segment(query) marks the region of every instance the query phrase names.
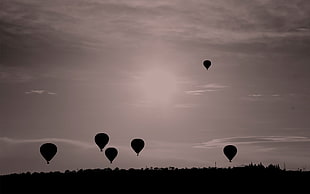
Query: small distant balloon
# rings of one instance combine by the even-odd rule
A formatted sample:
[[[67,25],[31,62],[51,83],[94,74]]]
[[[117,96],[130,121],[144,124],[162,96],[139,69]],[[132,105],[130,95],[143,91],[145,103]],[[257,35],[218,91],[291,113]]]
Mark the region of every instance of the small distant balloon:
[[[228,145],[224,147],[223,151],[225,155],[229,160],[231,163],[231,161],[235,156],[237,153],[237,148],[233,145]]]
[[[203,66],[208,70],[211,65],[211,61],[209,60],[204,60],[203,62]]]
[[[40,152],[41,154],[47,162],[48,165],[50,161],[56,154],[57,152],[57,146],[55,144],[51,143],[45,143],[40,146]]]
[[[113,161],[116,157],[118,153],[117,149],[113,147],[110,147],[105,150],[105,154],[108,159],[110,162],[111,164]]]
[[[109,141],[109,136],[107,134],[103,133],[99,133],[97,134],[96,134],[95,138],[95,142],[100,149],[101,152],[105,146],[106,146]]]
[[[137,157],[138,156],[140,152],[141,152],[144,147],[145,144],[143,140],[141,139],[133,139],[131,142],[131,146],[133,150],[137,153]]]

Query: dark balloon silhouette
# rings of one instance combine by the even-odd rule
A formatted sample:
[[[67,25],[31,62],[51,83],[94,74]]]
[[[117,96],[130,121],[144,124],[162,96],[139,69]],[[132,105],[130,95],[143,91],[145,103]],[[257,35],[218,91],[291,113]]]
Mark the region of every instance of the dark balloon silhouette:
[[[211,61],[210,60],[206,60],[204,61],[203,62],[203,66],[208,70],[211,65]]]
[[[112,162],[116,157],[118,153],[117,149],[113,147],[110,147],[106,149],[105,152],[106,157],[109,159],[110,163],[112,163]]]
[[[137,157],[138,156],[142,149],[143,149],[145,144],[143,140],[141,139],[133,139],[131,142],[131,146],[133,150],[137,153]]]
[[[225,155],[229,160],[231,163],[231,161],[235,156],[237,153],[237,148],[233,145],[228,145],[224,147],[223,151]]]
[[[107,134],[103,133],[100,133],[96,134],[95,138],[95,142],[98,146],[100,149],[101,152],[105,146],[106,146],[109,141],[109,136]]]
[[[56,155],[57,151],[57,146],[55,144],[51,143],[45,143],[40,146],[40,152],[41,154],[47,162],[48,165],[49,163],[49,161]]]

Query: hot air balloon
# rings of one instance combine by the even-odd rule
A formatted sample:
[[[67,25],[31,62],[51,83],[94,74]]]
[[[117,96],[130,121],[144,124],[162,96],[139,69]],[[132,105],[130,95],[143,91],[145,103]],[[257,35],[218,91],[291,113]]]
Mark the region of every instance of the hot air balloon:
[[[131,142],[131,146],[133,150],[137,153],[137,157],[138,156],[142,149],[143,149],[145,144],[143,140],[141,139],[133,139]]]
[[[209,60],[204,60],[203,62],[203,66],[208,70],[211,65],[211,61]]]
[[[106,157],[109,159],[110,163],[112,163],[112,162],[116,157],[118,153],[117,149],[113,147],[110,147],[106,149],[105,152]]]
[[[49,163],[49,161],[54,157],[57,152],[57,146],[55,144],[51,143],[45,143],[40,146],[40,152],[41,154],[47,162],[48,165]]]
[[[225,155],[229,160],[231,163],[231,161],[235,156],[237,153],[237,148],[233,145],[228,145],[224,147],[223,151]]]
[[[100,149],[101,152],[102,150],[107,144],[109,140],[109,136],[107,134],[103,133],[100,133],[96,134],[95,138],[95,142],[98,146]]]

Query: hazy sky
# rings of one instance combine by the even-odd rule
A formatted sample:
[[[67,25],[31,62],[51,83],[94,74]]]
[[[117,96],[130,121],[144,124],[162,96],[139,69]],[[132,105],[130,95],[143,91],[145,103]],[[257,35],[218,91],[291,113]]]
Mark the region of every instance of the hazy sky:
[[[250,163],[279,164],[290,169],[305,168],[310,170],[310,75],[310,4],[308,0],[276,0],[272,1],[238,0],[229,1],[183,0],[155,1],[61,0],[0,0],[0,174],[33,171],[75,170],[82,168],[127,168],[164,167],[168,166],[193,167],[213,166],[216,161],[218,167],[236,166]],[[105,132],[111,137],[108,146],[117,146],[119,153],[112,166],[94,142],[94,135],[99,132]],[[40,145],[46,142],[56,143],[59,151],[48,166],[39,152]],[[130,147],[130,140],[137,137],[143,138],[147,144],[138,158]],[[221,151],[226,144],[235,144],[238,148],[238,154],[230,164]],[[202,65],[203,59],[211,59],[212,65],[207,72]]]

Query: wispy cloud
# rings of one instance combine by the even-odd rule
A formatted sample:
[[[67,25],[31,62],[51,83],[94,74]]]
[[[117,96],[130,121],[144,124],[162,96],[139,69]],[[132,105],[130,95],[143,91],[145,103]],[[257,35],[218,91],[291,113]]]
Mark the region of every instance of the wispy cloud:
[[[58,93],[52,92],[47,92],[48,95],[56,95]]]
[[[210,90],[212,91],[208,90],[204,90],[201,89],[197,90],[193,90],[185,91],[186,94],[191,95],[202,95],[204,93],[210,91],[208,92],[215,91],[217,90]]]
[[[44,90],[31,90],[24,93],[27,94],[39,94],[39,95],[44,93],[46,91]]]
[[[257,93],[254,93],[250,94],[246,95],[248,96],[242,97],[242,99],[250,101],[263,101],[278,100],[283,99],[279,97],[284,96],[276,93],[272,94],[267,94]]]
[[[195,87],[198,88],[194,90],[190,90],[184,91],[184,92],[189,95],[202,95],[204,93],[209,92],[213,92],[220,91],[224,88],[226,88],[229,86],[225,85],[224,85],[216,83],[209,83],[211,84],[199,85]]]
[[[209,89],[214,89],[214,90],[218,89],[227,88],[228,86],[227,85],[223,85],[218,83],[209,83],[211,84],[207,84],[199,86],[199,87]]]
[[[59,138],[49,138],[31,139],[17,139],[5,137],[0,137],[0,143],[13,144],[19,144],[36,143],[43,143],[47,142],[62,143],[68,144],[82,148],[87,149],[95,147],[95,145],[93,144],[88,143],[76,140],[67,139]]]
[[[310,142],[310,138],[309,137],[299,136],[243,136],[239,137],[231,137],[225,138],[215,139],[205,142],[196,144],[192,147],[199,148],[211,148],[222,147],[228,144],[241,145],[257,144],[276,143],[284,143],[305,142]]]
[[[260,94],[250,94],[247,96],[252,97],[262,97],[264,95]]]
[[[38,90],[34,90],[26,91],[25,94],[36,94],[40,95],[44,94],[51,95],[56,95],[57,93],[45,90],[37,89]]]
[[[0,82],[3,83],[9,82],[18,83],[22,83],[27,82],[33,79],[34,77],[27,72],[23,72],[19,70],[16,68],[8,67],[4,67],[0,62],[0,70],[1,68],[0,75]]]

